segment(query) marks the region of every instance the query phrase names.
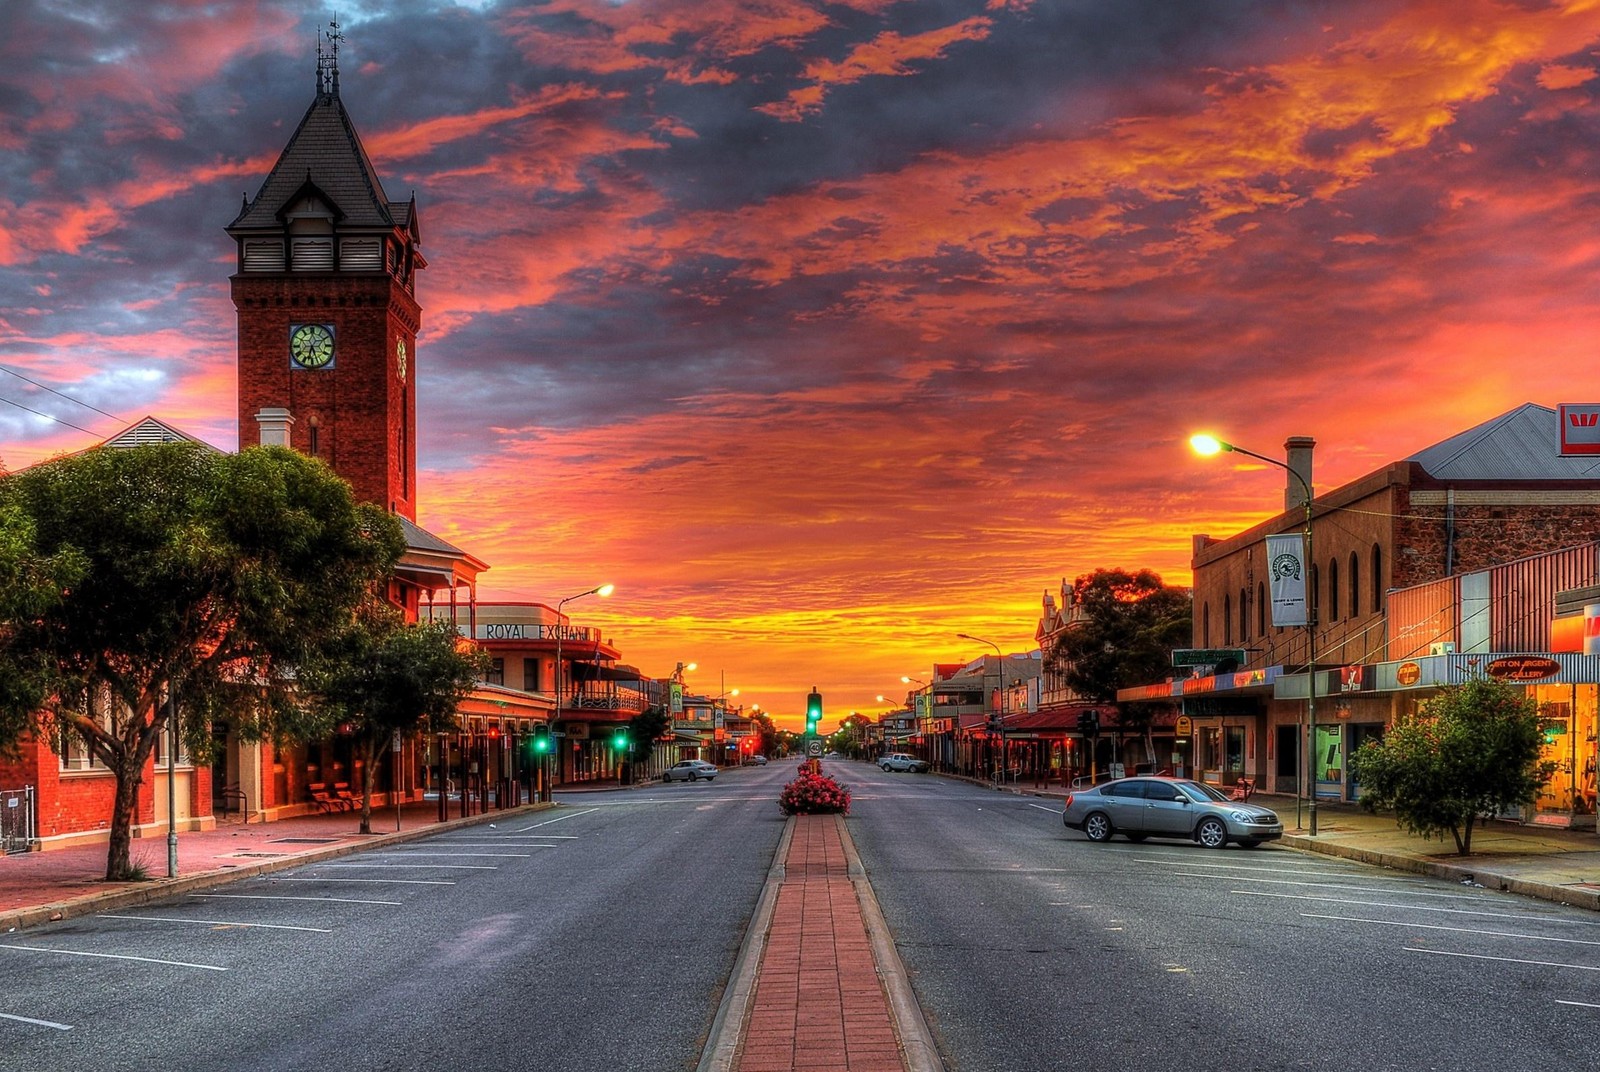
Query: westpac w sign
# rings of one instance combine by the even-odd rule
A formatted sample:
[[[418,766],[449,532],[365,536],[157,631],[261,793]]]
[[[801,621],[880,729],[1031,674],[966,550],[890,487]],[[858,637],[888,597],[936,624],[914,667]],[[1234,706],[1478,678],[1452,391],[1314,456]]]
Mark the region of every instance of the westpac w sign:
[[[1560,427],[1560,455],[1600,455],[1600,403],[1592,404],[1561,404],[1558,408],[1558,419]]]

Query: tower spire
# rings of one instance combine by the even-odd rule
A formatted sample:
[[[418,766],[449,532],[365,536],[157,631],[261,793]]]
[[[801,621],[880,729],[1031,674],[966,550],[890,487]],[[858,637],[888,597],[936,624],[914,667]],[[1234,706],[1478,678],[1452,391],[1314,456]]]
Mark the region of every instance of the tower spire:
[[[337,17],[329,22],[329,29],[319,33],[317,49],[317,92],[320,97],[337,97],[339,93],[339,81],[338,60],[340,43],[344,40]]]

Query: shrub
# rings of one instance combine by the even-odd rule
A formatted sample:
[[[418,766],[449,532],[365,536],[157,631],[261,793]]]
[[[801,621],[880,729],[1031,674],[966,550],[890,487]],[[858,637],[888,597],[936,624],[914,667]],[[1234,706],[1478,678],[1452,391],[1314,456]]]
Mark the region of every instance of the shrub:
[[[780,808],[785,815],[849,813],[850,791],[832,778],[803,769],[798,777],[783,787],[778,800]]]

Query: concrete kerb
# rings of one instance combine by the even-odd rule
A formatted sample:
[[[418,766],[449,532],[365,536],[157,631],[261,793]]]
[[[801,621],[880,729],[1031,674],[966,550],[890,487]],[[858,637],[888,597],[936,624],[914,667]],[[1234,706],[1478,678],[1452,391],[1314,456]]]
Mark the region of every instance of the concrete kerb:
[[[879,977],[883,984],[891,1016],[901,1043],[902,1058],[907,1072],[944,1072],[944,1067],[919,1003],[916,999],[903,963],[899,955],[843,816],[836,817],[847,865],[847,870],[860,906]]]
[[[786,822],[753,916],[735,961],[733,971],[713,1021],[697,1072],[730,1072],[735,1066],[739,1048],[749,1017],[763,953],[774,915],[779,893],[786,877],[785,862],[797,822],[792,815]]]
[[[90,893],[49,904],[0,912],[0,934],[110,910],[139,906],[163,899],[368,850],[376,846],[399,844],[458,829],[494,822],[512,816],[550,809],[558,805],[541,803],[428,824],[407,830],[360,836],[364,840],[302,851],[276,859],[210,870],[172,878],[159,878],[121,889]]]

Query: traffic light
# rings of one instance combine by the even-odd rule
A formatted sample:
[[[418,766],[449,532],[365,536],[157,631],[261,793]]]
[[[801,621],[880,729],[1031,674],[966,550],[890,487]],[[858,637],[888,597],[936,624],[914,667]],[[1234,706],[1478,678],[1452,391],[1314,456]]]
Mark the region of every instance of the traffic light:
[[[1090,710],[1080,712],[1078,716],[1078,727],[1080,734],[1089,737],[1097,736],[1099,731],[1099,712]]]
[[[552,742],[548,724],[540,724],[534,728],[532,743],[533,752],[537,755],[545,755],[551,751]]]
[[[807,734],[815,734],[822,717],[822,697],[814,686],[807,699],[806,730]]]
[[[613,739],[613,749],[618,752],[625,752],[628,748],[628,734],[626,730],[618,730],[615,733]]]

